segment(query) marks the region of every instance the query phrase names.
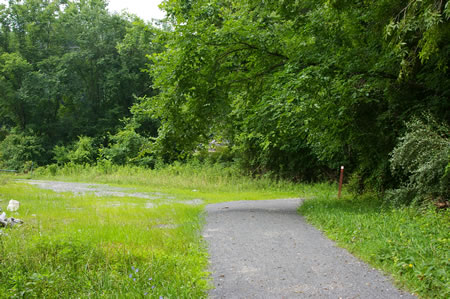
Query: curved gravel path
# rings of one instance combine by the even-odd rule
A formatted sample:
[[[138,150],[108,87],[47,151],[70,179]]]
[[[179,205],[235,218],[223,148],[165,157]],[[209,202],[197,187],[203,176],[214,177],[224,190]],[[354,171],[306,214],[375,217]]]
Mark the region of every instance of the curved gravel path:
[[[209,245],[210,261],[210,269],[216,288],[210,291],[210,298],[384,298],[416,298],[410,294],[397,290],[386,277],[351,255],[345,250],[337,247],[333,242],[326,238],[316,229],[310,225],[296,212],[301,203],[301,199],[285,199],[287,200],[247,201],[214,204],[206,206],[207,222],[203,234]]]

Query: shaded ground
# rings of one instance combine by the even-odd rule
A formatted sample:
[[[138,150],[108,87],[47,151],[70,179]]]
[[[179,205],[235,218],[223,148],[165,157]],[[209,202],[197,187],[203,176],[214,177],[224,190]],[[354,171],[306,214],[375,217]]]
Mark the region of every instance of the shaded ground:
[[[210,291],[210,297],[215,298],[386,298],[416,298],[410,294],[397,290],[386,277],[357,259],[325,237],[316,229],[310,225],[296,212],[301,202],[298,198],[285,200],[255,201],[244,201],[207,205],[207,222],[203,234],[209,245],[212,277],[216,288]]]

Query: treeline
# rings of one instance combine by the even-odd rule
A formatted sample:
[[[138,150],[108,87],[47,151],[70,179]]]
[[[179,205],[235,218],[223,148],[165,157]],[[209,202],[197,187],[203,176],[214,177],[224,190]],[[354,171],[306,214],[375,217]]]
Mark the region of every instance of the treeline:
[[[42,165],[72,161],[76,163],[94,163],[100,148],[106,147],[118,137],[114,135],[131,116],[130,109],[138,97],[155,95],[149,75],[143,69],[150,63],[146,56],[163,50],[161,44],[152,42],[158,30],[133,16],[108,13],[106,1],[98,0],[64,1],[29,0],[19,1],[13,0],[7,5],[0,5],[0,73],[1,163],[3,168],[22,169],[31,163]],[[136,131],[147,137],[156,135],[157,122],[150,120],[142,120],[146,127]]]
[[[315,180],[333,177],[341,164],[352,174],[351,185],[356,192],[369,188],[381,191],[401,187],[390,193],[404,201],[431,199],[444,201],[448,198],[449,158],[450,80],[448,73],[450,50],[450,6],[446,0],[385,0],[379,1],[317,0],[243,1],[221,0],[174,0],[162,2],[168,17],[164,29],[157,29],[131,17],[108,14],[103,1],[29,1],[10,1],[9,8],[1,8],[0,68],[2,133],[2,162],[7,165],[16,138],[32,161],[42,165],[50,163],[93,163],[99,159],[118,164],[132,163],[152,167],[157,161],[170,162],[189,159],[206,152],[212,140],[225,145],[216,156],[224,161],[232,161],[255,174],[267,174],[297,180]]]

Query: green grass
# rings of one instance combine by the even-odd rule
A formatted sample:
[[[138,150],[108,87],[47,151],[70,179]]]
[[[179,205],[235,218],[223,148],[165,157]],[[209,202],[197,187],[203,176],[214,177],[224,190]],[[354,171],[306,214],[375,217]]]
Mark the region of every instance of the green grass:
[[[146,200],[134,198],[101,198],[94,195],[76,196],[69,193],[57,194],[30,186],[10,182],[0,187],[1,201],[0,206],[6,207],[6,199],[15,199],[21,202],[21,209],[12,215],[25,221],[22,227],[4,230],[7,235],[0,236],[0,293],[7,297],[45,297],[54,298],[77,297],[119,297],[138,298],[146,296],[157,298],[164,297],[202,298],[207,287],[206,258],[206,249],[199,236],[199,231],[202,225],[202,208],[180,204],[162,205],[151,209],[143,207]],[[111,201],[122,203],[119,207],[111,205]]]
[[[115,186],[132,187],[141,192],[160,192],[175,195],[186,199],[201,198],[208,203],[241,200],[255,200],[300,197],[310,197],[319,192],[324,193],[335,192],[328,183],[318,184],[296,184],[288,181],[280,180],[275,181],[268,177],[254,178],[244,175],[234,167],[228,167],[217,164],[210,165],[193,162],[186,164],[177,163],[155,170],[136,167],[107,165],[88,166],[76,165],[67,166],[52,173],[47,169],[41,169],[26,178],[35,178],[76,182],[93,182],[109,184]]]
[[[92,167],[70,166],[52,173],[47,169],[40,169],[32,175],[12,176],[2,176],[0,183],[0,206],[4,209],[11,198],[21,202],[19,212],[7,214],[24,220],[24,226],[3,230],[6,235],[0,236],[0,294],[6,297],[64,298],[105,297],[136,298],[205,298],[210,285],[207,270],[208,257],[206,247],[201,237],[201,230],[204,221],[203,206],[193,206],[169,202],[150,208],[145,207],[146,199],[130,197],[98,197],[92,194],[77,196],[69,192],[59,193],[34,187],[16,179],[31,178],[100,183],[132,188],[139,192],[159,192],[176,197],[177,201],[199,198],[207,203],[236,200],[263,199],[309,196],[319,189],[323,192],[331,192],[328,184],[322,184],[315,186],[294,184],[282,181],[274,182],[267,178],[253,179],[242,175],[228,167],[192,165],[185,166],[175,165],[157,171],[131,167]]]
[[[20,200],[21,207],[17,216],[25,221],[24,226],[2,231],[7,234],[0,237],[0,293],[7,297],[70,297],[173,298],[205,298],[210,285],[207,270],[207,249],[200,235],[203,224],[203,206],[193,206],[167,202],[151,208],[145,208],[146,199],[130,197],[118,198],[98,197],[91,194],[76,196],[71,193],[58,193],[39,189],[15,180],[21,178],[45,179],[108,184],[123,187],[134,188],[136,192],[159,192],[175,197],[177,201],[202,199],[205,204],[237,200],[256,200],[300,197],[309,198],[299,210],[307,219],[352,253],[394,277],[399,285],[425,298],[450,298],[449,274],[450,254],[449,236],[450,220],[449,211],[437,211],[433,209],[401,208],[388,207],[372,196],[353,198],[345,192],[342,200],[336,200],[336,186],[327,184],[304,185],[283,181],[274,181],[269,178],[249,178],[233,168],[216,165],[203,165],[192,163],[187,165],[176,164],[155,170],[105,165],[90,167],[72,165],[61,169],[40,169],[33,174],[19,176],[5,175],[0,176],[0,207],[5,208],[9,199]]]
[[[399,285],[424,298],[450,298],[450,241],[449,237],[450,225],[450,211],[438,211],[433,207],[419,209],[415,207],[394,208],[384,205],[373,196],[368,195],[362,198],[355,198],[348,196],[341,200],[323,195],[313,200],[308,200],[301,206],[300,211],[310,222],[325,232],[326,235],[351,252],[365,261],[393,276]]]

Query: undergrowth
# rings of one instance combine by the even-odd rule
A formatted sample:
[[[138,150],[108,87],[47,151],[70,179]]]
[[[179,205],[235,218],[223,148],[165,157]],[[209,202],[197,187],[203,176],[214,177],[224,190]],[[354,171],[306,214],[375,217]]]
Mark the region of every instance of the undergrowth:
[[[424,298],[450,298],[450,242],[448,233],[450,228],[450,214],[448,210],[442,211],[436,211],[435,207],[419,208],[414,206],[397,208],[385,205],[373,195],[368,195],[358,198],[348,196],[341,200],[325,196],[321,196],[314,200],[306,200],[299,210],[310,222],[325,232],[327,236],[336,241],[340,245],[370,264],[392,275],[398,283]]]

